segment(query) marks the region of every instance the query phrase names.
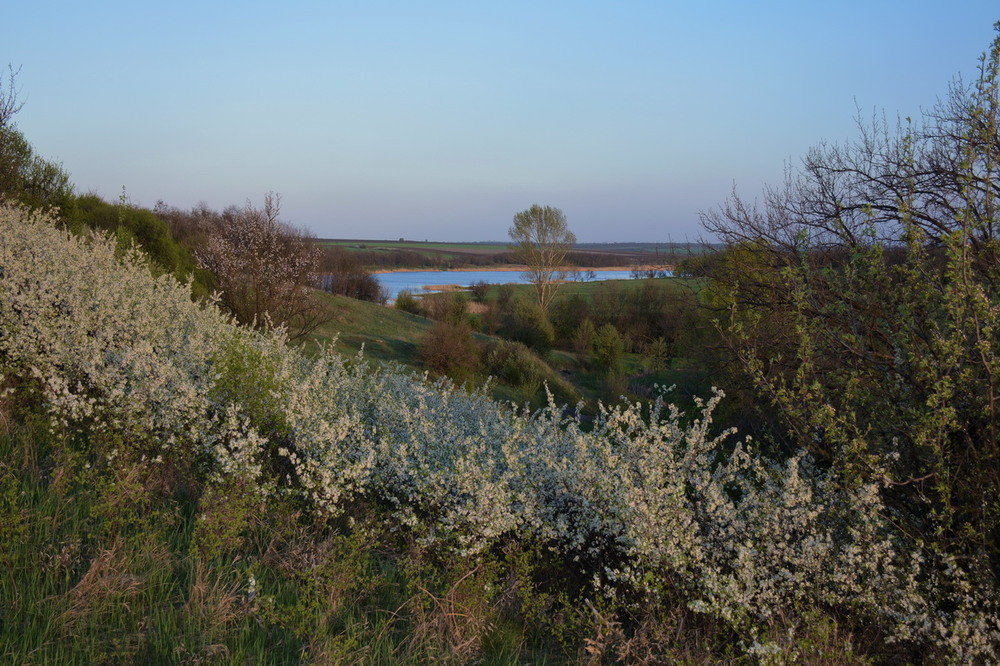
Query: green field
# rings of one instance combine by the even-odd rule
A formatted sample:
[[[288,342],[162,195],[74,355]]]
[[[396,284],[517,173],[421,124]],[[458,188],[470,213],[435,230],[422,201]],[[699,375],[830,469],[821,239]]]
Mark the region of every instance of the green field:
[[[618,280],[600,280],[583,282],[567,281],[560,286],[556,300],[576,295],[580,295],[589,300],[593,299],[594,294],[607,289],[617,289],[624,293],[628,293],[640,289],[648,279],[622,279]],[[701,278],[689,278],[669,277],[667,278],[653,278],[653,282],[674,287],[680,292],[696,294],[704,287],[705,280]],[[515,299],[534,298],[534,286],[530,284],[511,284],[506,287],[513,289]],[[486,298],[496,298],[498,291],[499,285],[491,285]]]
[[[318,239],[317,242],[321,245],[337,246],[357,250],[404,250],[464,253],[491,254],[504,252],[509,249],[506,244],[497,242],[477,243],[462,243],[418,241],[362,240],[328,239]]]
[[[481,250],[488,252],[504,252],[507,248],[507,244],[499,242],[469,243],[452,243],[435,241],[381,240],[358,240],[327,238],[321,238],[316,241],[322,245],[334,245],[369,250],[381,248],[416,250],[451,250],[465,252],[473,252]]]

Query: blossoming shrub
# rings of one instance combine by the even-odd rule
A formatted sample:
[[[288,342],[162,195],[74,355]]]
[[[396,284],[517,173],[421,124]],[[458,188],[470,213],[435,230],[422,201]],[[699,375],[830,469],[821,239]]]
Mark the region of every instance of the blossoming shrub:
[[[817,468],[804,453],[783,462],[768,461],[728,431],[716,435],[711,415],[722,394],[706,402],[693,420],[664,404],[607,407],[589,431],[553,403],[534,415],[495,403],[482,393],[469,393],[324,351],[313,357],[287,345],[282,334],[238,327],[210,303],[192,303],[188,287],[167,276],[153,277],[138,252],[116,260],[114,242],[99,236],[77,238],[58,230],[48,218],[0,205],[0,371],[15,390],[41,399],[53,425],[114,462],[119,447],[129,449],[121,460],[193,459],[196,473],[264,501],[278,495],[294,495],[318,516],[339,517],[361,502],[382,512],[392,528],[411,532],[422,546],[475,558],[494,545],[519,541],[539,543],[577,580],[590,580],[588,591],[601,606],[684,604],[733,628],[750,654],[768,655],[767,629],[818,611],[876,628],[882,637],[961,660],[1000,658],[995,580],[971,580],[959,562],[934,559],[896,529],[877,482],[860,483]],[[229,538],[220,531],[206,547]]]

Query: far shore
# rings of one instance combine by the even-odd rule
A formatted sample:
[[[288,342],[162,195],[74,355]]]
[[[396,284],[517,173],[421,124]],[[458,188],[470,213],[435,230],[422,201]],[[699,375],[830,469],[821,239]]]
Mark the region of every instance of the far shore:
[[[373,274],[384,274],[404,272],[524,272],[528,270],[527,266],[508,265],[500,267],[484,267],[478,266],[454,268],[410,268],[382,269],[369,272]],[[634,266],[627,266],[585,267],[565,267],[559,270],[571,273],[575,271],[579,272],[596,271],[630,271],[635,269],[646,270],[652,269],[672,271],[674,267],[670,265],[664,266]]]

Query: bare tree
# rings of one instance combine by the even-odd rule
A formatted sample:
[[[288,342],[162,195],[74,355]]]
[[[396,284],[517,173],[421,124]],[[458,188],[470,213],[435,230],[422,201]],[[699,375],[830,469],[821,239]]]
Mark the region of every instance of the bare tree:
[[[6,82],[0,76],[0,197],[17,195],[20,188],[16,186],[20,180],[19,176],[22,166],[31,156],[30,146],[23,136],[14,128],[12,119],[23,106],[23,101],[19,101],[16,85],[16,78],[19,71],[8,65],[8,74]]]
[[[568,228],[565,215],[560,209],[547,206],[543,207],[536,204],[527,210],[518,213],[514,216],[513,225],[509,230],[509,235],[512,241],[511,249],[521,263],[527,266],[525,276],[534,284],[539,305],[543,312],[547,312],[549,306],[555,295],[561,281],[566,275],[565,264],[567,254],[576,242],[576,237]]]
[[[261,326],[269,323],[287,327],[291,339],[302,338],[329,318],[316,296],[322,252],[310,242],[305,233],[295,229],[280,220],[280,197],[272,192],[265,196],[263,208],[256,208],[249,202],[242,208],[231,207],[224,212],[217,228],[210,236],[205,248],[199,255],[200,263],[215,274],[223,294],[223,301],[241,323]]]
[[[16,82],[20,69],[9,65],[6,80],[0,75],[0,198],[10,197],[32,207],[44,207],[55,206],[64,209],[74,194],[68,175],[60,163],[45,159],[36,154],[30,143],[13,122],[13,117],[24,107],[24,102],[20,100]]]
[[[0,129],[7,127],[15,114],[20,111],[25,102],[18,100],[19,95],[16,86],[16,78],[20,71],[19,67],[16,71],[12,65],[8,64],[8,74],[6,84],[0,76]]]

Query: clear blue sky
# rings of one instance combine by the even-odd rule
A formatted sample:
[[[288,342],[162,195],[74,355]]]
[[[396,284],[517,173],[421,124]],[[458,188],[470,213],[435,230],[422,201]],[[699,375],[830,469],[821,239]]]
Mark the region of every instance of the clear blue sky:
[[[43,156],[62,162],[78,189],[116,200],[124,186],[133,202],[151,207],[159,199],[184,209],[203,201],[218,209],[275,191],[283,196],[283,218],[322,237],[505,240],[514,213],[535,203],[560,207],[581,241],[694,240],[700,235],[697,212],[717,206],[735,186],[752,196],[820,140],[841,141],[853,137],[856,109],[914,116],[933,105],[956,75],[972,77],[1000,16],[997,0],[904,0],[652,2],[498,2],[176,1],[167,3],[13,1],[4,9],[0,61],[21,68],[18,81],[24,106],[17,124]]]

